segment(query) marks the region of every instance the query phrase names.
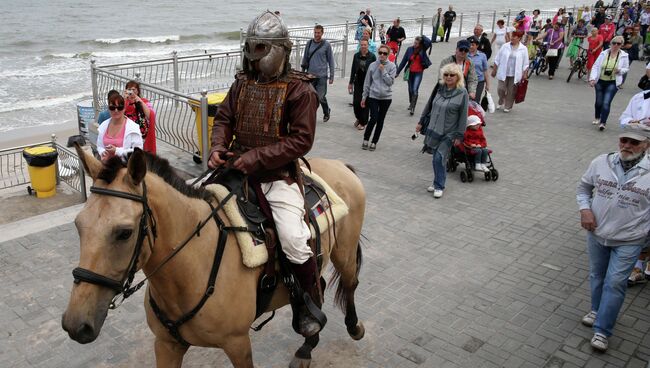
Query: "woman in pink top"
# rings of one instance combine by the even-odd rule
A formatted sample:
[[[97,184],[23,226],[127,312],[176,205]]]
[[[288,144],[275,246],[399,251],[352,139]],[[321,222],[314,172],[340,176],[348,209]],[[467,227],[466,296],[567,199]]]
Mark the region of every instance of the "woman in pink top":
[[[126,117],[124,113],[125,105],[125,100],[121,95],[117,94],[110,97],[108,101],[108,107],[111,117],[108,122],[100,125],[98,132],[97,149],[103,163],[115,156],[120,157],[124,163],[127,159],[127,155],[131,153],[135,147],[143,149],[143,142],[139,126],[134,122]]]

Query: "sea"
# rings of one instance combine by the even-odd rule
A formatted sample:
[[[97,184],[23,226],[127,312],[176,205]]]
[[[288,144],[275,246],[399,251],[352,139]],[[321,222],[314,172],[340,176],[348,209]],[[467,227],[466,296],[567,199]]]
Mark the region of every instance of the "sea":
[[[252,19],[266,9],[281,12],[284,22],[289,26],[310,26],[316,23],[325,24],[355,22],[360,11],[370,7],[377,20],[431,16],[439,6],[447,10],[448,2],[437,4],[430,1],[412,1],[402,0],[370,3],[357,0],[301,0],[250,1],[196,0],[186,2],[175,0],[134,0],[123,2],[108,2],[92,0],[25,0],[6,3],[0,13],[0,134],[27,127],[43,127],[77,123],[77,104],[92,97],[90,74],[90,60],[95,59],[98,65],[171,57],[172,51],[178,51],[178,56],[237,49],[239,42],[239,30],[246,27]],[[501,11],[537,8],[554,9],[565,4],[555,1],[494,0],[488,3],[483,0],[465,0],[453,2],[455,12]]]

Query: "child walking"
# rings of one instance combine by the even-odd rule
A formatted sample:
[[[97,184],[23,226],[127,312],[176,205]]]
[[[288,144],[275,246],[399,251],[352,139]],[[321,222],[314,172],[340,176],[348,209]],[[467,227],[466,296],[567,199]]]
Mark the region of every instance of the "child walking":
[[[487,142],[485,136],[481,127],[482,123],[481,119],[475,115],[469,115],[467,121],[467,126],[464,135],[464,145],[466,149],[466,152],[474,157],[474,170],[482,172],[489,172],[489,168],[487,166],[488,155]]]

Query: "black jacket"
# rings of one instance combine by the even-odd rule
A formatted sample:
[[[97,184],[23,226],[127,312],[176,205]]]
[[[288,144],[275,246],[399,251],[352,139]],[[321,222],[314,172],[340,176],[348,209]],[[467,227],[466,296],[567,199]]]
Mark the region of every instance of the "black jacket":
[[[492,49],[490,40],[487,37],[485,33],[483,33],[479,41],[480,41],[478,48],[479,51],[483,52],[486,56],[487,59],[489,60],[492,54]]]
[[[360,58],[361,54],[362,53],[358,52],[354,54],[351,71],[350,75],[349,84],[354,84],[358,77],[361,82],[365,81],[365,72],[361,73],[359,70],[359,66],[362,61]],[[368,52],[367,56],[366,54],[365,66],[364,70],[367,72],[369,65],[376,61],[376,57],[374,53]]]

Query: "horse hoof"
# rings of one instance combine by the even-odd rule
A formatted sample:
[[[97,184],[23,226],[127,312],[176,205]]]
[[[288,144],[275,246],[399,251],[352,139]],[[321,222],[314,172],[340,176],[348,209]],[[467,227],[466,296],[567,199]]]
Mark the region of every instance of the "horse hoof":
[[[294,357],[292,361],[289,366],[289,368],[309,368],[311,363],[311,359],[303,359],[295,357]]]
[[[359,322],[357,326],[356,327],[357,332],[354,334],[350,334],[351,338],[354,340],[360,340],[364,337],[365,333],[365,328],[362,322]]]

